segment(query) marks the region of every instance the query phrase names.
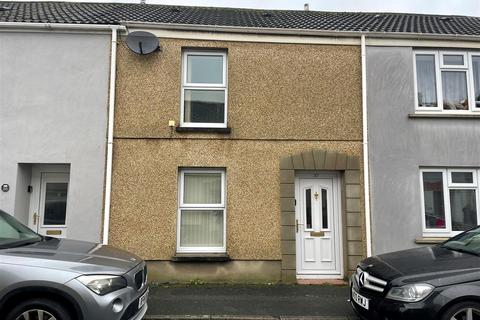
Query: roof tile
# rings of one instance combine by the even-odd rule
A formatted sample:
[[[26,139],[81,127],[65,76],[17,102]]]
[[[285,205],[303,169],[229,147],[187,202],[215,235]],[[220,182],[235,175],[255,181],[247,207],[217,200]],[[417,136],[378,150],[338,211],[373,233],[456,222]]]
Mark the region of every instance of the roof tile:
[[[177,6],[126,3],[90,3],[38,1],[34,2],[24,2],[0,1],[0,22],[19,22],[93,24],[120,24],[125,21],[134,22],[240,27],[334,31],[405,33],[440,34],[447,35],[480,35],[480,17],[431,15],[400,13],[323,12],[318,11],[269,10],[249,9]]]

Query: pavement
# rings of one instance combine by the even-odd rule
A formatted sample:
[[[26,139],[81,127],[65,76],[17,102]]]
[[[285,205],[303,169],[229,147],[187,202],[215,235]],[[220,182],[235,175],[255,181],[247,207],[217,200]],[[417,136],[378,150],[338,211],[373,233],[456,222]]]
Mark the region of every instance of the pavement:
[[[158,320],[171,320],[175,319],[184,320],[200,319],[209,320],[292,320],[296,319],[315,320],[352,320],[357,319],[354,314],[348,301],[350,289],[346,286],[315,285],[214,285],[157,286],[151,287],[148,303],[149,308],[145,319]]]

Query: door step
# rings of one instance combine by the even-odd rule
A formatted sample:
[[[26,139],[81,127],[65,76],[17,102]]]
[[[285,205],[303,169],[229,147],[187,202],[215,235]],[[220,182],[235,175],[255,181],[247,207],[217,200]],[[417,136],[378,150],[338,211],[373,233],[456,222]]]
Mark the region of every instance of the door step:
[[[343,286],[347,286],[348,282],[344,280],[340,279],[297,279],[297,284],[302,285],[326,285]]]

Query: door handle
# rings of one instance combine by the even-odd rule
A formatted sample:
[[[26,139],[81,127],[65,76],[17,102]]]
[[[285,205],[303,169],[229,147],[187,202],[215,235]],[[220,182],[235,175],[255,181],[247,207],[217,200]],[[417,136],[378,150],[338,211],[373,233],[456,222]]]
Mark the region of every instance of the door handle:
[[[298,233],[298,227],[299,223],[298,225],[298,219],[296,219],[296,233]]]
[[[37,221],[38,217],[39,216],[37,212],[34,212],[33,217],[33,224],[36,225],[37,225]]]

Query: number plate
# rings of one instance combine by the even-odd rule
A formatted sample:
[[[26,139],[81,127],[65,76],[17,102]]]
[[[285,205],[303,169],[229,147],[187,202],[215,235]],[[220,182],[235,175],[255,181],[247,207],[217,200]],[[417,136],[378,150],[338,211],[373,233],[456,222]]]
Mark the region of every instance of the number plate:
[[[140,309],[144,306],[147,301],[148,297],[148,292],[149,294],[148,289],[139,299],[138,309]]]
[[[368,299],[364,297],[359,294],[352,288],[352,298],[355,303],[361,307],[367,310],[369,309],[369,299]]]

